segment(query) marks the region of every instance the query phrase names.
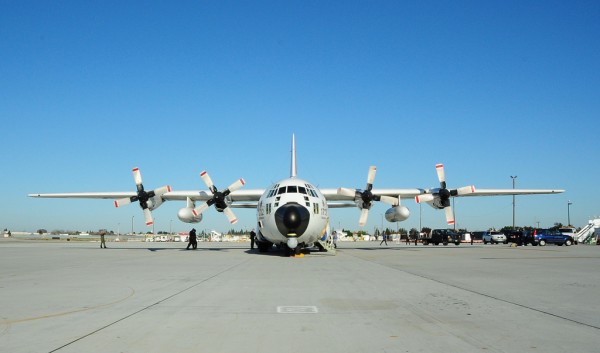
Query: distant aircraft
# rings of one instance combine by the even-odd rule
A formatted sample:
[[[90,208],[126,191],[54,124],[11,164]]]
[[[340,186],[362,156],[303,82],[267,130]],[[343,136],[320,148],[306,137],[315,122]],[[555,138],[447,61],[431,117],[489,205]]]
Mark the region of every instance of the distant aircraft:
[[[447,190],[443,164],[436,165],[440,187],[432,189],[373,189],[373,184],[376,174],[376,166],[369,167],[365,189],[340,188],[336,189],[319,189],[307,181],[297,177],[295,135],[292,139],[291,166],[290,177],[277,182],[267,189],[240,190],[245,184],[243,179],[237,180],[224,190],[218,190],[207,172],[203,171],[200,175],[209,190],[175,191],[168,185],[149,191],[144,189],[140,172],[137,167],[132,170],[137,192],[98,192],[29,194],[30,197],[43,198],[71,198],[116,199],[113,204],[118,207],[137,201],[142,209],[148,226],[154,224],[151,211],[157,208],[165,201],[177,200],[186,202],[186,206],[178,211],[178,217],[183,223],[201,223],[203,212],[212,205],[226,216],[231,224],[237,223],[237,219],[231,208],[255,208],[257,212],[257,231],[256,239],[260,253],[268,251],[274,244],[284,248],[288,254],[299,254],[303,249],[312,247],[316,244],[327,239],[330,233],[329,208],[356,207],[360,209],[359,226],[365,226],[369,211],[375,201],[381,201],[391,206],[385,213],[386,220],[390,222],[400,222],[409,218],[410,213],[407,207],[400,204],[402,199],[415,198],[416,203],[425,202],[437,209],[445,209],[447,224],[454,224],[453,214],[450,204],[451,197],[538,194],[557,194],[565,190],[541,189],[475,189],[473,185]]]

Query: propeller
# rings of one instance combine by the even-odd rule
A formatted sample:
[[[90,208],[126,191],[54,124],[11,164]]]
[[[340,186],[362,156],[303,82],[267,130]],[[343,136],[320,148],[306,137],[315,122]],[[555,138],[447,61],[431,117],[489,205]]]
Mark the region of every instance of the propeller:
[[[367,223],[369,209],[371,208],[373,201],[381,201],[393,205],[398,205],[398,199],[393,197],[376,195],[372,193],[373,184],[376,173],[376,166],[370,166],[367,179],[367,184],[365,190],[342,188],[338,188],[337,194],[350,197],[355,197],[358,207],[361,208],[361,214],[359,220],[359,226],[363,226]]]
[[[206,210],[206,209],[214,204],[218,212],[223,212],[231,224],[235,224],[237,222],[237,218],[231,209],[228,204],[227,198],[231,192],[233,192],[241,188],[245,183],[244,179],[241,178],[233,183],[226,189],[222,191],[219,191],[206,171],[203,171],[200,175],[202,179],[213,195],[213,197],[192,210],[194,216],[197,216]]]
[[[436,164],[436,170],[440,184],[440,189],[434,189],[431,194],[418,195],[414,198],[417,203],[426,202],[433,202],[433,206],[439,209],[444,209],[446,218],[447,224],[451,225],[455,223],[454,216],[450,202],[450,197],[469,194],[475,192],[475,187],[472,185],[449,190],[447,188],[444,168],[443,164]]]
[[[138,167],[132,169],[133,176],[137,189],[137,195],[116,200],[114,202],[115,207],[119,207],[127,205],[138,200],[144,214],[146,225],[149,226],[153,224],[153,218],[150,210],[158,206],[151,205],[148,204],[150,200],[156,196],[161,196],[166,193],[171,191],[171,187],[168,185],[146,192],[143,185],[141,174]]]

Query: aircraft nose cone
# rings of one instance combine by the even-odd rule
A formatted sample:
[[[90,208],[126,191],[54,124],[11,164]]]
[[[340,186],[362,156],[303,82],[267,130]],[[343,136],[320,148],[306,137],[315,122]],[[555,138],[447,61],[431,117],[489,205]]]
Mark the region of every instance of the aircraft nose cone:
[[[296,234],[296,236],[301,236],[307,229],[310,218],[309,210],[297,203],[288,203],[278,208],[275,214],[275,219],[277,227],[280,233],[285,236],[292,233]]]
[[[300,226],[301,222],[300,212],[299,211],[297,207],[287,207],[287,208],[283,214],[283,218],[282,220],[285,227],[291,230],[295,230],[296,229]]]

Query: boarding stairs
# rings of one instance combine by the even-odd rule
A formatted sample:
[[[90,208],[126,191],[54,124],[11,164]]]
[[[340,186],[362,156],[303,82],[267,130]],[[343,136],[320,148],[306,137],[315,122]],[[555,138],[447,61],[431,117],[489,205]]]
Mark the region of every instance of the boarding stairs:
[[[595,243],[595,233],[596,229],[600,229],[600,218],[598,219],[590,220],[588,224],[581,229],[580,231],[575,234],[575,241],[582,244],[588,244]]]
[[[334,245],[332,237],[330,236],[324,241],[319,239],[315,244],[316,247],[321,251],[325,251],[333,255],[337,254],[336,253],[336,249]]]

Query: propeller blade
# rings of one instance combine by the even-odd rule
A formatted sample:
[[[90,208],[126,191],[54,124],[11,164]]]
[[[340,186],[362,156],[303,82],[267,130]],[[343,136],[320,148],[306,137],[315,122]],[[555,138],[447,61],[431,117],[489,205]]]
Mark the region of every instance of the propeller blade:
[[[367,183],[367,185],[372,185],[374,181],[376,173],[376,166],[370,166],[368,174]]]
[[[351,197],[355,197],[356,193],[356,190],[347,188],[338,188],[337,190],[337,194],[340,195]]]
[[[422,195],[417,195],[415,198],[416,203],[418,204],[424,202],[429,202],[433,201],[434,197],[434,195],[432,194],[424,194]]]
[[[228,207],[224,209],[223,212],[227,217],[230,223],[233,224],[237,223],[237,218],[233,212],[230,207]]]
[[[445,173],[443,164],[437,164],[436,166],[436,170],[440,184],[441,189],[446,189],[446,184]]]
[[[453,225],[455,222],[453,213],[452,208],[453,207],[449,206],[444,208],[445,210],[445,214],[448,226],[449,225]]]
[[[472,193],[476,192],[475,191],[475,187],[472,185],[468,186],[467,186],[459,188],[455,190],[455,195],[464,195]]]
[[[132,169],[132,171],[134,179],[136,185],[141,185],[142,183],[142,179],[141,174],[139,170],[140,169],[136,167]]]
[[[398,198],[387,196],[380,196],[380,201],[393,206],[397,206],[399,203]]]
[[[202,179],[208,188],[212,191],[214,187],[214,182],[213,184],[212,180],[206,171],[203,171],[200,175]]]
[[[161,187],[154,190],[154,194],[158,196],[162,196],[164,194],[168,192],[171,192],[171,187],[168,185]]]
[[[205,202],[199,206],[193,209],[192,214],[193,212],[194,216],[197,216],[203,212],[209,207],[208,203]]]
[[[240,178],[240,179],[233,183],[227,188],[230,191],[228,192],[233,192],[239,189],[246,184],[243,178]]]
[[[367,221],[368,215],[369,210],[365,208],[364,207],[361,211],[361,215],[359,221],[359,226],[361,226],[361,227],[365,225]]]
[[[133,202],[132,197],[127,197],[129,198],[124,198],[116,200],[114,200],[114,204],[116,208],[124,206],[129,204]]]
[[[143,209],[145,221],[147,226],[151,226],[153,223],[153,218],[150,209],[146,208],[144,209]]]

